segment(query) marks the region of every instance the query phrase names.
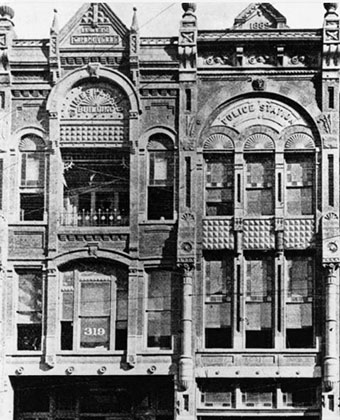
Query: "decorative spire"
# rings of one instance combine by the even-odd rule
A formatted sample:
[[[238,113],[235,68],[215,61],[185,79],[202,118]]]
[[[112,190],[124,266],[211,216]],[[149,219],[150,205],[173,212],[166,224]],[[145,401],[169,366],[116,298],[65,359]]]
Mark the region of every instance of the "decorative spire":
[[[11,7],[6,5],[2,5],[1,7],[0,5],[0,15],[1,19],[5,19],[12,20],[14,17],[14,11]]]
[[[189,15],[194,15],[195,12],[197,7],[196,3],[182,3],[182,9],[183,9],[185,13],[184,13],[183,17]]]
[[[55,35],[59,33],[59,29],[57,13],[57,9],[54,9],[54,15],[52,25],[50,30],[50,34],[52,35]]]
[[[137,14],[137,8],[135,7],[133,7],[133,17],[132,21],[131,30],[132,32],[137,33],[139,29],[138,25]]]
[[[336,11],[338,7],[338,4],[336,3],[324,3],[324,7],[326,10],[325,17],[329,16],[330,15],[336,15],[337,17],[337,13]]]

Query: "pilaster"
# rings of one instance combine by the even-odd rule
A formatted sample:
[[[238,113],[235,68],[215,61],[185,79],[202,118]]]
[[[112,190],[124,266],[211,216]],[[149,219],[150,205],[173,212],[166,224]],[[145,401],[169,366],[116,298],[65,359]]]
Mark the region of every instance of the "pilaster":
[[[325,269],[324,284],[324,324],[322,330],[324,344],[323,351],[323,391],[322,419],[334,419],[339,418],[339,407],[337,402],[339,398],[339,278],[340,251],[339,198],[338,184],[339,176],[339,87],[340,52],[340,20],[336,11],[337,3],[324,3],[326,11],[323,28],[322,94],[322,109],[323,113],[320,119],[327,122],[321,131],[323,148],[322,153],[322,166],[323,170],[321,183],[322,199],[321,205],[322,215],[321,231],[322,241],[322,264]],[[332,144],[331,149],[323,145]]]

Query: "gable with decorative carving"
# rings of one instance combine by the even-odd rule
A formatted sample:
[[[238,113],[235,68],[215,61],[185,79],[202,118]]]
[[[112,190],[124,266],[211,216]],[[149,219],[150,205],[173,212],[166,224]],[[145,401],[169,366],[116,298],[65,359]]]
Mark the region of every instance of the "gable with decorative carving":
[[[105,3],[87,3],[79,9],[75,16],[70,20],[60,33],[60,48],[88,48],[93,49],[112,47],[119,49],[127,47],[127,42],[128,30],[118,17],[112,11]]]

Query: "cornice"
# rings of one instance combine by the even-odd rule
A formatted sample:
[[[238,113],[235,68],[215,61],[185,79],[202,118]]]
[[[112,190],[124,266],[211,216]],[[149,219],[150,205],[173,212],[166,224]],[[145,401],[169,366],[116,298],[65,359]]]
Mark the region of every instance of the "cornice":
[[[229,40],[251,40],[255,41],[264,40],[305,40],[322,41],[322,33],[321,29],[292,30],[288,29],[283,29],[281,30],[275,30],[259,31],[247,30],[239,31],[241,30],[212,31],[204,30],[198,31],[198,42],[209,42]]]

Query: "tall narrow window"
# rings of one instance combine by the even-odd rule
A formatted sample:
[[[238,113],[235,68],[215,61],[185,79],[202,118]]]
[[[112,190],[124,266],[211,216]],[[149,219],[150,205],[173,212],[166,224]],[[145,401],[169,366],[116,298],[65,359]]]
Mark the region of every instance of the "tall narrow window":
[[[313,163],[313,157],[306,154],[304,156],[300,155],[288,155],[288,152],[286,155],[286,207],[287,215],[293,216],[304,215],[309,215],[313,214],[313,169],[315,165]]]
[[[174,215],[174,161],[173,144],[170,138],[164,135],[156,134],[150,137],[148,146],[149,162],[148,211],[148,219],[152,220],[167,219],[165,220],[173,219]]]
[[[205,161],[206,169],[205,167],[206,179],[206,216],[227,215],[232,215],[234,206],[233,201],[234,173],[233,158],[231,154],[210,154],[205,156]]]
[[[125,351],[127,338],[127,315],[128,281],[127,271],[118,267],[108,266],[104,264],[85,264],[77,264],[73,267],[68,267],[61,272],[61,350],[85,349],[106,350],[112,349]]]
[[[287,287],[286,316],[286,344],[287,348],[309,348],[313,347],[313,318],[312,314],[313,310],[313,259],[311,256],[287,254],[286,259]]]
[[[267,156],[257,155],[248,155],[246,158],[246,166],[247,170],[246,175],[246,188],[247,210],[248,216],[272,215],[274,210],[273,204],[274,168],[274,159],[272,155]]]
[[[272,348],[272,289],[274,269],[273,261],[273,257],[264,257],[260,255],[248,255],[246,261],[246,313],[245,317],[246,329],[246,348]]]
[[[147,310],[147,346],[162,349],[171,349],[175,325],[178,319],[177,315],[178,309],[178,298],[176,289],[177,284],[175,275],[169,271],[154,270],[150,272],[148,276]]]
[[[29,270],[18,270],[18,296],[17,319],[17,346],[18,350],[41,350],[42,321],[42,275],[41,271]]]
[[[20,195],[20,219],[26,221],[36,221],[43,220],[44,214],[44,200],[45,170],[46,158],[45,149],[45,145],[43,141],[40,137],[33,135],[28,135],[21,138],[19,149],[21,153],[21,172]]]
[[[233,275],[233,259],[232,255],[221,255],[220,253],[212,254],[208,253],[205,257],[205,286],[206,290],[205,301],[205,348],[232,348],[232,323],[231,319],[232,315]]]

